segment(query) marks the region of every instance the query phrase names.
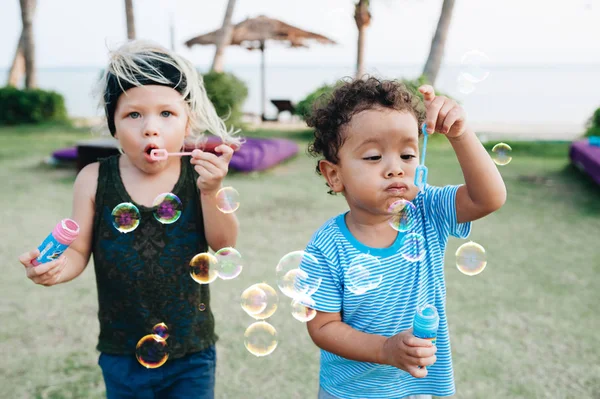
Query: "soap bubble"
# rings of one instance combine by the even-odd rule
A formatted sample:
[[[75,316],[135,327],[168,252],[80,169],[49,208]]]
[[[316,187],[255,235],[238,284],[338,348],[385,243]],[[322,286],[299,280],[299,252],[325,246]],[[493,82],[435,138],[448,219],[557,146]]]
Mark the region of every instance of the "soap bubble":
[[[425,240],[421,234],[415,233],[409,233],[404,237],[400,252],[403,258],[411,262],[421,261],[425,256],[426,251],[425,246]]]
[[[272,316],[277,309],[279,300],[277,293],[271,286],[265,283],[259,283],[251,286],[242,293],[241,302],[242,307],[248,315],[258,320],[263,320]]]
[[[276,348],[278,343],[277,338],[277,331],[272,325],[264,321],[260,321],[252,324],[247,328],[244,334],[244,344],[247,350],[252,354],[258,357],[270,355]]]
[[[314,301],[311,297],[306,296],[295,299],[293,299],[291,303],[292,315],[295,319],[301,322],[307,322],[315,318],[317,313],[315,309],[316,305]]]
[[[140,213],[137,207],[133,203],[126,202],[118,205],[114,208],[111,215],[112,219],[113,226],[119,231],[123,233],[128,233],[134,230],[138,227],[141,218]]]
[[[232,187],[224,187],[219,190],[216,195],[217,201],[217,206],[220,211],[227,214],[235,212],[239,208],[240,204],[239,197],[239,193]]]
[[[371,255],[366,254],[362,254],[355,257],[351,263],[346,273],[345,278],[346,285],[351,292],[357,295],[361,295],[378,287],[384,279],[380,269],[381,265],[379,259]]]
[[[487,264],[485,249],[480,245],[474,242],[467,242],[459,247],[456,252],[456,265],[459,271],[466,275],[473,276],[482,272],[485,268]]]
[[[141,338],[137,343],[135,352],[138,362],[143,366],[150,369],[157,368],[163,365],[168,360],[167,342],[156,334],[150,334]]]
[[[388,209],[388,212],[391,216],[389,223],[391,227],[400,232],[405,232],[413,228],[417,217],[417,211],[415,206],[409,201],[404,199],[400,199],[391,204]]]
[[[218,277],[217,268],[217,260],[215,256],[209,253],[201,253],[194,256],[190,262],[190,274],[193,279],[200,284],[208,284],[213,282]]]
[[[156,220],[164,224],[169,224],[173,223],[179,219],[183,208],[182,203],[178,197],[174,194],[170,193],[164,193],[159,195],[154,199],[153,203],[153,207],[156,208],[153,214]]]
[[[168,339],[169,335],[168,328],[165,323],[158,323],[153,327],[152,332],[154,334],[161,339],[165,340]]]
[[[277,284],[282,293],[292,299],[304,295],[310,296],[318,290],[323,279],[316,274],[320,272],[321,267],[315,256],[309,253],[302,251],[293,251],[283,256],[279,261],[276,267],[276,274]],[[304,268],[310,270],[310,275]]]
[[[508,144],[504,143],[497,143],[492,149],[492,158],[495,163],[500,166],[504,166],[508,164],[512,159],[511,155],[512,148]]]
[[[479,83],[485,80],[490,74],[489,70],[490,60],[486,54],[477,50],[473,50],[465,53],[461,60],[461,68],[462,72],[461,75],[467,80],[473,83]]]
[[[232,279],[240,275],[243,268],[243,264],[241,254],[234,248],[230,247],[226,247],[219,250],[214,254],[218,262],[217,265],[217,273],[220,278],[224,280]]]
[[[202,311],[206,310],[206,305],[204,303],[200,303],[198,307],[199,310]]]
[[[460,74],[457,79],[457,87],[459,92],[466,95],[470,94],[475,91],[476,85],[476,84],[469,80],[465,78],[464,74]]]

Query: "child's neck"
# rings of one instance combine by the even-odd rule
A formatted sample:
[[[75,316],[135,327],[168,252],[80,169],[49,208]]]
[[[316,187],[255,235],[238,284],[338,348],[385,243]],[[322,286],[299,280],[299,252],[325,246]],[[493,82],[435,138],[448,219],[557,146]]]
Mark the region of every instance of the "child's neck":
[[[396,240],[398,232],[389,225],[387,218],[373,215],[369,215],[356,211],[351,210],[346,214],[345,221],[348,229],[354,237],[361,243],[369,247],[376,248],[386,248],[392,245]]]
[[[122,182],[128,194],[135,203],[149,207],[153,206],[153,201],[159,194],[172,192],[179,178],[181,171],[181,160],[177,157],[169,159],[167,166],[159,172],[150,174],[143,171],[136,167],[124,154],[120,157],[119,164],[119,168]]]

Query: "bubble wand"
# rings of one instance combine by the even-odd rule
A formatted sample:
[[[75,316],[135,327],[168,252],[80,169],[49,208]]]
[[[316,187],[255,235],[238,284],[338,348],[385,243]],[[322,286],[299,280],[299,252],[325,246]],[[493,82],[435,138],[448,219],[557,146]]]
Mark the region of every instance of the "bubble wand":
[[[192,155],[192,152],[173,152],[169,153],[166,149],[152,149],[150,155],[151,159],[154,160],[165,160],[170,156],[185,156]]]
[[[428,170],[426,166],[424,165],[425,161],[427,144],[428,138],[428,134],[426,130],[426,124],[424,123],[422,127],[423,139],[423,144],[421,161],[419,166],[417,166],[415,176],[414,184],[418,187],[420,191],[424,189],[426,185],[427,181]]]

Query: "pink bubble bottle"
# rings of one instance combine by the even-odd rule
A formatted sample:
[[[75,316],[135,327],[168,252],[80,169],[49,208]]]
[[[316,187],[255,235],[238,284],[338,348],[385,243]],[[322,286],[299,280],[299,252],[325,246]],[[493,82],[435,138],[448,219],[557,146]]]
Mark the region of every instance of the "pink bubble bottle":
[[[62,219],[55,227],[38,248],[40,252],[39,256],[31,262],[34,266],[41,264],[46,263],[59,258],[69,246],[78,236],[80,229],[78,224],[71,219]]]

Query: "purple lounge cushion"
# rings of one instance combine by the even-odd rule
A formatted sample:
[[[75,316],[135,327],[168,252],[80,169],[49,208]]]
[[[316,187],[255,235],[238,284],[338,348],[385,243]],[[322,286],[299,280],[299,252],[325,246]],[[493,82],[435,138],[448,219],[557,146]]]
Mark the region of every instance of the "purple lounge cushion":
[[[52,156],[56,159],[62,161],[76,161],[78,156],[77,148],[75,147],[69,147],[71,148],[66,148],[58,150],[52,153]]]
[[[591,145],[589,144],[588,140],[581,140],[572,143],[570,149],[569,155],[572,162],[574,164],[579,168],[583,169],[597,184],[600,184],[600,147]]]

